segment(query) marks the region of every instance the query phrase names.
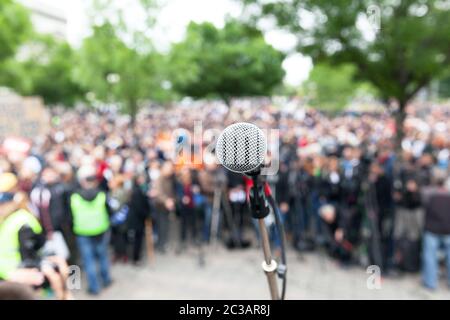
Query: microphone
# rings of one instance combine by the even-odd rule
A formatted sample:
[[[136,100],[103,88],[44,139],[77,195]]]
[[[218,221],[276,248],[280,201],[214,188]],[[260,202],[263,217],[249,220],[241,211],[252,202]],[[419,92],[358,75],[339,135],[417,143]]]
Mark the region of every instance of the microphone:
[[[233,124],[229,126],[222,132],[217,141],[216,146],[216,156],[220,164],[230,171],[237,173],[241,173],[251,177],[253,184],[250,189],[248,195],[252,217],[258,220],[264,256],[265,260],[261,266],[266,274],[272,299],[276,301],[280,299],[276,277],[278,269],[278,265],[276,261],[272,259],[268,232],[265,226],[264,219],[270,212],[270,204],[267,199],[266,192],[268,189],[268,184],[262,183],[260,174],[267,150],[267,141],[263,131],[253,124],[243,122]],[[283,274],[283,287],[281,299],[284,299],[285,285],[285,278]],[[269,199],[273,199],[269,192]]]
[[[267,145],[266,138],[261,130],[255,125],[248,123],[236,123],[229,126],[222,132],[217,141],[216,148],[216,155],[220,163],[227,169],[233,172],[244,174],[251,177],[253,181],[253,185],[248,191],[248,195],[252,216],[256,219],[264,219],[270,213],[269,204],[265,196],[263,185],[259,178],[261,166],[264,160],[267,149]]]
[[[217,141],[216,146],[216,156],[221,165],[233,172],[247,174],[257,173],[264,161],[267,150],[267,141],[265,136],[261,129],[254,125],[249,123],[241,122],[243,123],[236,123],[229,126],[222,132]]]

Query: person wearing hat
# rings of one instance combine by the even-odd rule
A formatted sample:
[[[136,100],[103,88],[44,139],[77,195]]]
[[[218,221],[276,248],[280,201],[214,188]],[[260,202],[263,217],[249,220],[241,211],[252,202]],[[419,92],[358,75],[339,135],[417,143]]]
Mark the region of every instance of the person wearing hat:
[[[108,248],[111,210],[108,204],[106,193],[100,190],[98,186],[98,181],[95,167],[91,165],[84,165],[77,171],[77,176],[80,186],[70,197],[71,226],[76,238],[79,251],[87,276],[88,284],[88,293],[95,295],[99,294],[100,288],[97,276],[97,262],[100,266],[100,274],[103,287],[107,287],[111,284],[110,271],[110,264],[108,254]]]
[[[18,179],[13,173],[4,173],[0,175],[0,272],[0,278],[7,279],[12,271],[18,268],[22,261],[31,257],[43,245],[45,240],[42,236],[42,228],[38,220],[27,210],[25,205],[26,199],[22,193],[18,192]],[[33,243],[35,247],[31,249],[28,243]]]
[[[0,174],[0,282],[4,283],[4,281],[15,283],[19,283],[37,288],[43,285],[46,279],[49,281],[50,285],[58,299],[66,299],[71,296],[64,285],[64,282],[68,275],[68,268],[65,262],[55,257],[47,257],[45,260],[57,265],[60,270],[58,274],[49,264],[43,264],[39,270],[37,265],[38,251],[46,241],[42,234],[42,228],[39,222],[26,208],[27,199],[23,193],[19,192],[18,179],[13,173],[6,172]]]

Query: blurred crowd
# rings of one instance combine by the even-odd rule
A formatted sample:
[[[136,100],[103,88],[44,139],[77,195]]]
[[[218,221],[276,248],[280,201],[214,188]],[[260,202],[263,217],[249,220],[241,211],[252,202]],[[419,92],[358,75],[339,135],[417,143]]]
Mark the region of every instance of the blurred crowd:
[[[110,265],[116,263],[142,264],[142,259],[154,253],[163,254],[172,248],[179,254],[190,247],[206,246],[213,241],[223,242],[230,250],[258,245],[258,231],[248,212],[245,177],[225,170],[215,162],[214,141],[223,128],[235,122],[250,122],[263,129],[276,129],[269,140],[270,150],[267,161],[279,163],[278,174],[267,176],[281,213],[289,246],[301,252],[314,251],[332,256],[341,266],[358,265],[379,265],[384,276],[422,270],[423,285],[436,289],[442,260],[438,250],[445,249],[448,269],[450,264],[450,106],[427,103],[409,105],[405,125],[405,135],[400,152],[395,149],[395,124],[387,111],[349,112],[331,116],[314,110],[295,107],[295,100],[277,106],[272,100],[242,100],[228,107],[219,102],[197,102],[186,105],[180,104],[167,109],[152,108],[142,110],[135,119],[110,111],[52,110],[51,127],[45,135],[35,137],[27,148],[4,147],[0,155],[0,279],[30,283],[35,287],[42,287],[47,280],[54,292],[56,285],[49,278],[67,268],[61,260],[71,265],[81,265],[86,274],[89,293],[96,295],[111,284]],[[279,255],[280,241],[272,213],[266,219],[276,255]]]

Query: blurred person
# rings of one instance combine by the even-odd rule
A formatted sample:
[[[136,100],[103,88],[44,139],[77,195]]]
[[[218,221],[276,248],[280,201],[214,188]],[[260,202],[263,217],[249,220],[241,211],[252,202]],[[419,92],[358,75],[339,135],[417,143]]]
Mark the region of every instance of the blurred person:
[[[311,158],[308,157],[299,159],[299,165],[293,174],[294,174],[293,180],[295,193],[295,205],[296,227],[298,234],[295,245],[298,250],[303,251],[308,251],[313,250],[314,243],[313,238],[313,229],[314,225],[312,224],[313,218],[311,193],[310,190],[313,189],[314,180],[313,176],[314,166]]]
[[[394,203],[392,185],[390,178],[388,177],[384,167],[376,161],[371,166],[370,179],[374,186],[377,218],[378,225],[376,226],[379,236],[380,234],[382,263],[380,266],[385,274],[388,274],[391,270],[393,266],[393,240],[394,218],[394,214],[393,207]]]
[[[289,179],[290,172],[289,168],[289,164],[286,162],[281,162],[278,174],[278,178],[275,189],[276,195],[276,200],[279,205],[279,207],[283,223],[287,227],[285,227],[291,235],[293,231],[292,226],[292,221],[290,212],[292,204],[292,191],[290,190]]]
[[[192,174],[190,169],[185,167],[180,173],[178,189],[179,207],[180,220],[181,224],[180,235],[180,241],[179,252],[183,251],[187,246],[188,233],[190,233],[192,241],[195,243],[197,239],[197,220],[194,199],[194,193],[198,193],[199,189],[198,185],[193,184]]]
[[[128,221],[130,192],[125,186],[127,178],[126,174],[116,173],[108,182],[109,196],[109,206],[114,214],[114,223],[111,227],[111,240],[114,251],[113,262],[119,262],[128,263]]]
[[[425,208],[425,222],[423,240],[422,263],[422,281],[424,286],[429,289],[436,289],[438,284],[438,274],[439,270],[438,259],[438,252],[441,247],[444,248],[446,257],[447,283],[450,287],[450,217],[449,213],[450,203],[450,191],[444,186],[446,175],[442,172],[436,172],[434,175],[434,187],[428,187],[423,190],[423,200]]]
[[[1,173],[0,178],[0,279],[16,283],[21,283],[31,287],[40,288],[45,285],[45,281],[48,281],[57,299],[70,299],[71,295],[65,286],[65,281],[68,276],[68,268],[64,260],[57,257],[39,257],[38,253],[45,243],[45,238],[43,234],[43,229],[38,220],[27,210],[26,203],[26,195],[19,191],[18,179],[13,173]],[[57,269],[53,268],[57,265]]]
[[[230,237],[227,241],[227,246],[230,248],[240,247],[244,245],[247,241],[244,240],[244,217],[246,210],[246,201],[245,182],[242,174],[229,171],[227,171],[228,193],[228,200],[230,204],[231,208],[231,216],[228,222],[231,233]]]
[[[157,216],[158,237],[157,250],[163,253],[166,252],[169,233],[169,215],[175,211],[176,207],[176,192],[174,170],[173,164],[169,161],[165,161],[162,165],[159,177],[157,179],[154,184],[153,189],[151,193]]]
[[[363,170],[360,159],[360,154],[355,148],[347,147],[343,151],[343,159],[341,163],[341,180],[340,184],[341,192],[341,198],[340,202],[341,206],[341,212],[345,231],[349,241],[355,245],[360,241],[360,232],[362,217],[362,209],[360,204],[361,188],[361,181],[363,178]]]
[[[210,164],[206,164],[204,169],[199,171],[198,176],[198,180],[201,193],[204,197],[203,208],[203,218],[202,237],[204,242],[210,242],[210,235],[213,209],[214,195],[216,191],[217,185],[217,164],[213,163],[208,163]]]
[[[421,199],[421,188],[419,184],[419,177],[417,173],[413,156],[409,153],[404,153],[400,170],[399,175],[394,184],[394,198],[396,203],[395,212],[394,230],[395,252],[395,263],[399,269],[404,271],[415,272],[420,270],[420,253],[421,237],[423,225],[423,213]]]
[[[63,225],[65,217],[68,215],[68,209],[66,199],[65,188],[57,171],[52,167],[47,167],[42,170],[41,176],[36,185],[32,190],[30,194],[30,199],[32,204],[37,210],[38,216],[43,228],[50,250],[58,250],[55,253],[67,259],[69,255],[66,243],[63,236]]]
[[[351,261],[353,245],[346,239],[343,229],[338,225],[339,218],[336,209],[332,204],[326,204],[321,206],[319,210],[319,216],[320,216],[323,228],[321,229],[324,231],[323,236],[324,234],[323,244],[327,250],[328,254],[332,257],[338,259],[339,262],[346,264]]]
[[[70,197],[70,206],[73,230],[77,238],[77,242],[84,269],[87,273],[88,287],[88,293],[96,295],[100,293],[100,286],[98,281],[96,268],[97,262],[100,266],[100,274],[102,282],[104,288],[108,287],[112,281],[110,275],[110,266],[108,254],[108,245],[109,239],[108,232],[110,228],[109,216],[111,215],[111,210],[109,207],[106,194],[98,188],[98,183],[95,166],[83,166],[77,171],[77,176],[80,186]]]
[[[34,260],[35,254],[45,243],[45,238],[43,234],[43,229],[38,220],[26,207],[26,197],[24,193],[19,192],[18,179],[13,173],[4,173],[0,175],[0,275],[0,279],[8,279],[10,273],[17,269],[23,261]]]
[[[145,176],[143,174],[133,177],[133,184],[128,206],[129,206],[128,231],[128,238],[132,248],[131,258],[133,263],[137,264],[141,261],[142,251],[142,247],[145,235],[145,221],[150,215],[150,206],[149,199],[147,196],[147,182]]]

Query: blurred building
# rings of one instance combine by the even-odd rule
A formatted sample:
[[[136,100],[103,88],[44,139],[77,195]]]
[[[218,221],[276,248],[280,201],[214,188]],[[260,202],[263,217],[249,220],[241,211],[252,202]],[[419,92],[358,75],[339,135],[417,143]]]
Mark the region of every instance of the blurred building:
[[[20,3],[30,10],[30,14],[33,25],[36,31],[40,33],[49,34],[53,35],[57,38],[66,40],[67,36],[68,22],[64,11],[51,6],[41,1],[33,0],[19,0]]]

